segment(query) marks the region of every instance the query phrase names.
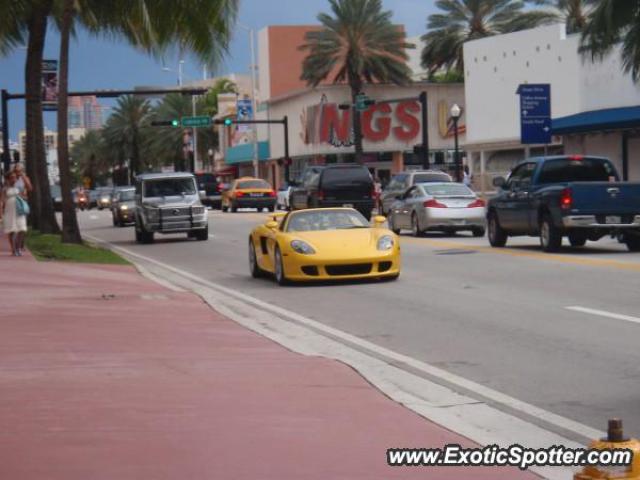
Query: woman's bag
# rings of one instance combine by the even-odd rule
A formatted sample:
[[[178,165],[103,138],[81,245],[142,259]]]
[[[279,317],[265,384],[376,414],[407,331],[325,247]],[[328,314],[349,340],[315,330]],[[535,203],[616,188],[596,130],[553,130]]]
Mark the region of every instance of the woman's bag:
[[[30,211],[30,208],[28,203],[25,199],[18,195],[17,197],[16,195],[16,212],[18,216],[25,216],[29,215]]]

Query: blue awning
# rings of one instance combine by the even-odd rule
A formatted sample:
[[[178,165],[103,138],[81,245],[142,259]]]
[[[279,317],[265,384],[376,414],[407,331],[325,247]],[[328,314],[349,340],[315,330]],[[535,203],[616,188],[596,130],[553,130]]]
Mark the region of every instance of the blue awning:
[[[552,134],[557,135],[608,130],[617,130],[631,128],[640,127],[640,106],[615,108],[583,112],[573,115],[557,118],[552,120]]]
[[[226,153],[225,158],[225,164],[235,164],[248,162],[252,162],[254,157],[253,145],[252,143],[248,143],[229,148]],[[263,161],[270,159],[270,149],[268,141],[258,142],[258,160]]]

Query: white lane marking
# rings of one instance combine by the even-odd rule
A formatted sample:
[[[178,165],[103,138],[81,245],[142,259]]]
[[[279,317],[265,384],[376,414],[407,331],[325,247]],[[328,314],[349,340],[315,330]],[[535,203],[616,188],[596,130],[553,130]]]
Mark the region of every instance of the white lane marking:
[[[151,258],[94,237],[96,241],[109,244],[112,249],[153,264],[181,276],[262,309],[305,325],[332,337],[368,350],[392,362],[398,362],[436,378],[487,399],[495,403],[588,439],[601,438],[604,432],[565,417],[553,413],[487,387],[408,356],[377,345],[348,333],[313,320],[298,314],[248,295],[212,282],[180,269]]]
[[[627,315],[621,314],[579,306],[571,306],[567,307],[564,307],[568,310],[599,316],[620,320],[626,321],[634,323],[640,323],[640,318]]]
[[[209,234],[208,237],[213,239],[214,238],[215,238],[214,234]]]

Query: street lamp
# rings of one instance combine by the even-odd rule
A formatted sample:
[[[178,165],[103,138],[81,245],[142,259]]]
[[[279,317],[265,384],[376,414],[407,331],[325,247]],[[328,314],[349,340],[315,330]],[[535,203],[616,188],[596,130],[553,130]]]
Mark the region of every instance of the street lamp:
[[[249,33],[250,50],[251,60],[250,70],[251,90],[251,95],[253,114],[253,119],[256,119],[257,109],[257,101],[256,96],[257,80],[256,75],[257,65],[256,63],[254,29],[238,22],[236,25]],[[253,141],[252,143],[253,147],[253,159],[254,177],[259,177],[259,160],[258,135],[256,125],[254,124],[252,129]]]
[[[454,135],[454,163],[456,175],[456,180],[461,183],[462,180],[459,150],[458,127],[458,122],[461,115],[461,109],[458,104],[454,103],[450,110],[450,114],[453,121]]]

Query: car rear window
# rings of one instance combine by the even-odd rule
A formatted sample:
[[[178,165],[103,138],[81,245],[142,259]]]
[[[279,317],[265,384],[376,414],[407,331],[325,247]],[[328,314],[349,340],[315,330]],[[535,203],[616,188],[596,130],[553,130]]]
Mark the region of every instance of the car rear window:
[[[421,186],[425,192],[429,195],[434,196],[474,196],[475,194],[467,187],[465,185],[453,183],[445,184],[431,184],[427,183],[425,184],[421,184]]]
[[[260,180],[250,180],[246,181],[239,182],[236,186],[237,189],[270,189],[271,187],[266,181]]]
[[[614,171],[610,162],[603,159],[575,157],[567,157],[567,158],[548,160],[543,164],[539,179],[539,183],[564,183],[578,181],[609,181],[610,177],[615,175]]]
[[[451,182],[451,179],[449,175],[445,173],[422,173],[418,174],[415,174],[413,178],[414,184],[422,183],[435,182]]]
[[[325,185],[332,183],[371,183],[372,181],[369,171],[365,168],[359,168],[325,168],[322,174],[322,184]]]

